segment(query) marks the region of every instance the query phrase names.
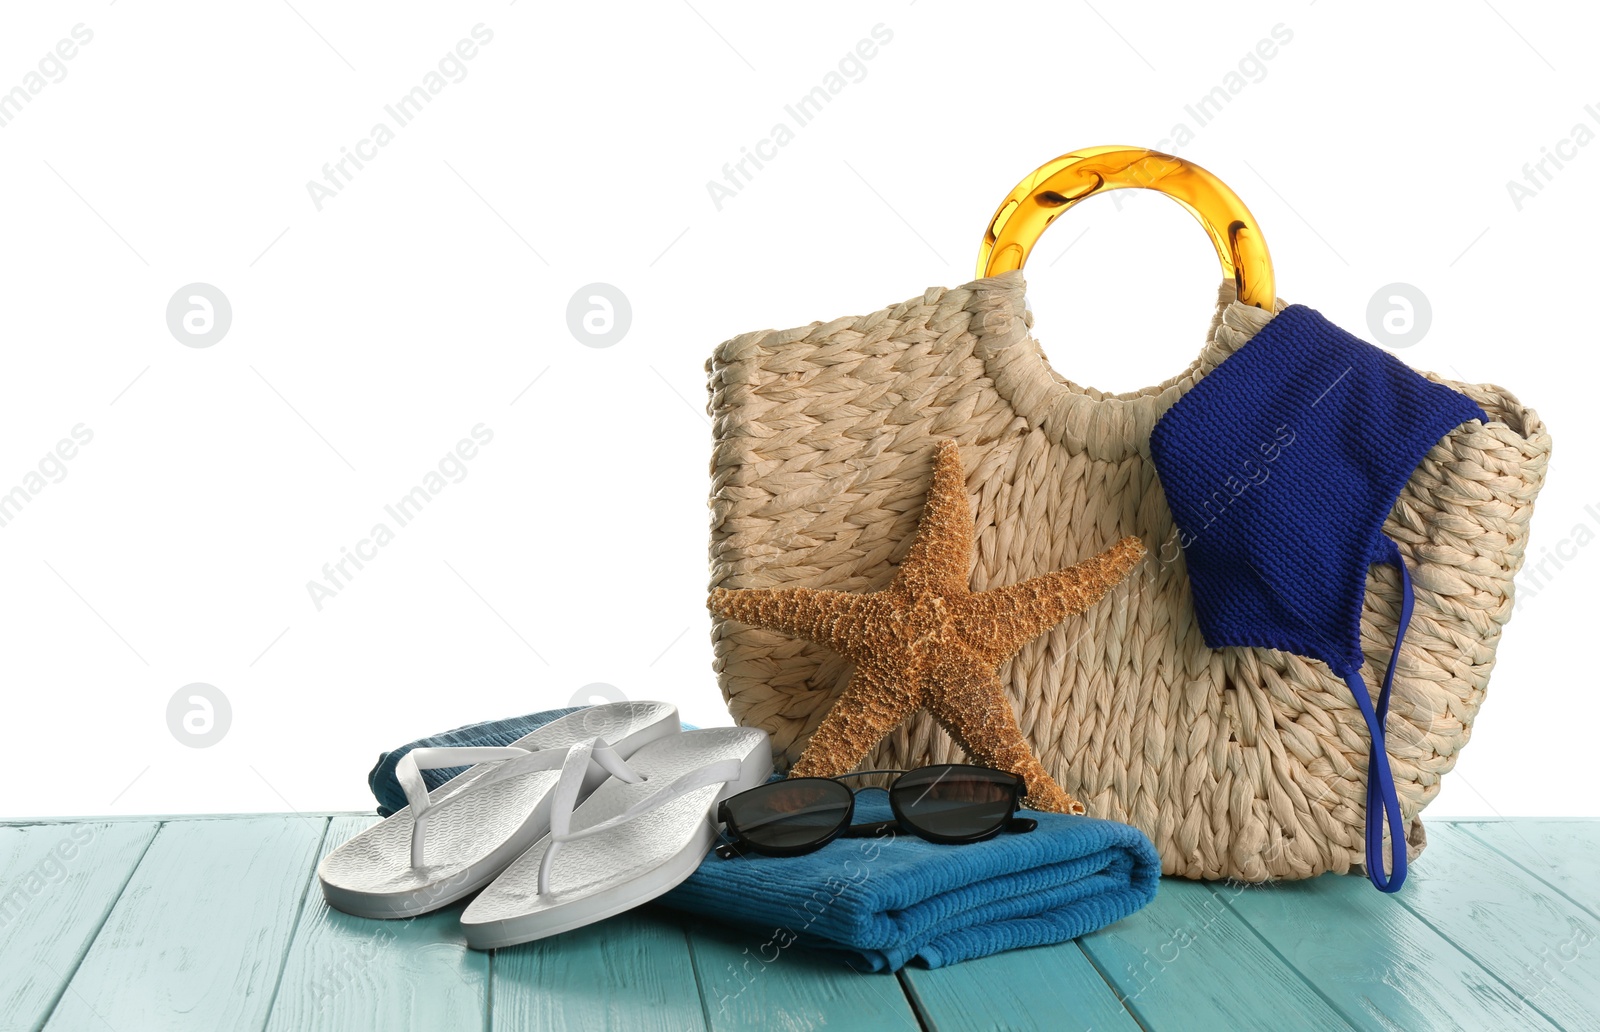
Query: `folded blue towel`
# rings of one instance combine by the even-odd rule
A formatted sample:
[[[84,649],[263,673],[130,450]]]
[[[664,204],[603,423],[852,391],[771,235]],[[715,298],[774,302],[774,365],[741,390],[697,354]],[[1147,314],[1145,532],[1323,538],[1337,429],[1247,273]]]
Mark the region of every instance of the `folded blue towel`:
[[[838,954],[860,970],[898,970],[915,957],[932,969],[1018,947],[1060,943],[1097,930],[1139,910],[1155,898],[1161,869],[1159,856],[1150,840],[1132,826],[1093,818],[1030,811],[1040,824],[1032,833],[1006,833],[985,842],[957,845],[934,844],[899,829],[882,837],[842,838],[815,852],[797,857],[708,858],[688,880],[659,900],[666,905],[748,928],[780,948],[792,942]],[[857,796],[856,823],[891,819],[887,792],[868,788]]]
[[[751,856],[725,860],[711,854],[690,879],[658,900],[668,906],[760,933],[768,951],[796,944],[831,952],[861,970],[898,970],[914,958],[936,968],[1014,948],[1064,942],[1101,928],[1137,911],[1155,898],[1162,865],[1152,842],[1132,826],[1093,818],[1029,811],[1039,827],[1030,833],[1003,833],[990,841],[961,845],[938,845],[897,829],[880,837],[842,838],[809,855],[785,858]],[[405,752],[418,746],[502,746],[573,710],[565,709],[464,726],[384,753],[368,778],[382,816],[407,805],[393,769]],[[855,822],[864,823],[892,818],[886,792],[866,788],[857,795]],[[465,769],[424,771],[430,790]]]

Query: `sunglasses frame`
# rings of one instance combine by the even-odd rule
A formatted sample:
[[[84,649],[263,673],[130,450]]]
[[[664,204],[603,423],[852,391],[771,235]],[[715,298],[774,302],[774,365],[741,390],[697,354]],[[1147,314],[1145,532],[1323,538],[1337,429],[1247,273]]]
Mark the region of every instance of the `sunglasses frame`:
[[[787,779],[758,786],[724,800],[718,805],[717,818],[724,827],[724,835],[730,840],[716,846],[716,854],[725,859],[749,853],[777,857],[793,857],[817,851],[841,837],[869,837],[896,827],[929,841],[941,844],[969,844],[997,837],[1003,831],[1028,832],[1037,828],[1037,820],[1015,815],[1026,795],[1026,784],[1020,777],[1010,772],[974,764],[929,764],[909,770],[874,770],[855,772],[831,778],[815,777]],[[1012,794],[1007,815],[996,822],[993,828],[971,835],[943,835],[922,828],[903,812],[894,790],[902,778],[916,772],[931,769],[952,771],[977,770],[1010,778]],[[795,846],[760,846],[749,842],[732,818],[729,803],[740,796],[769,789],[774,786],[809,781],[838,784],[850,793],[842,820],[831,832],[817,841]],[[894,818],[860,825],[853,824],[855,799],[861,790],[843,783],[845,779],[886,774],[899,775],[882,788],[888,796]]]

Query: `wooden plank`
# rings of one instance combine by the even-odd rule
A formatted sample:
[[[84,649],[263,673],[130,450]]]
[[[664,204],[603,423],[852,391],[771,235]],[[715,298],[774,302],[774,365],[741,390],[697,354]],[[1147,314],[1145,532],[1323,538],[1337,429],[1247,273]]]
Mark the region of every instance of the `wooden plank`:
[[[47,1029],[69,1030],[111,1027],[157,1027],[169,1030],[255,1029],[263,1025],[327,821],[271,816],[230,821],[174,822],[161,826],[52,1014]]]
[[[1483,821],[1457,825],[1475,838],[1488,844],[1518,865],[1542,879],[1600,919],[1600,820],[1519,818],[1514,820]]]
[[[78,823],[71,825],[35,825],[0,829],[0,973],[0,1031],[35,1029],[46,1019],[158,829],[158,822],[135,824]]]
[[[249,814],[225,813],[82,815],[67,815],[0,819],[0,828],[86,823],[103,824],[135,823],[140,824],[164,824],[189,821],[236,821],[246,817],[290,817],[318,819],[370,816],[373,811],[324,811],[308,810],[295,812],[254,812]]]
[[[500,950],[494,954],[492,996],[493,1028],[505,1030],[540,1029],[600,1029],[636,1032],[689,1032],[706,1028],[688,941],[678,916],[644,907],[550,938]]]
[[[489,954],[467,949],[458,922],[463,903],[412,919],[382,921],[353,917],[328,907],[313,879],[301,908],[300,919],[283,968],[266,1029],[305,1032],[324,1030],[390,1032],[406,1029],[478,1029],[487,1026]],[[372,816],[334,818],[320,850],[323,856],[378,819]]]
[[[1122,998],[1124,1006],[1148,1029],[1218,1028],[1234,1030],[1349,1029],[1350,1023],[1295,970],[1257,937],[1233,907],[1232,894],[1246,889],[1220,882],[1216,893],[1207,884],[1164,878],[1156,900],[1143,910],[1081,940],[1083,949]]]
[[[1388,896],[1377,891],[1365,877],[1326,875],[1305,881],[1252,887],[1222,886],[1216,890],[1266,940],[1357,1027],[1385,1032],[1484,1029],[1550,1030],[1555,1027],[1473,959]]]
[[[842,1032],[919,1032],[918,1019],[898,980],[892,974],[857,972],[838,959],[793,945],[781,946],[783,939],[692,919],[687,928],[706,1018],[714,1032],[742,1032],[746,1030],[801,1032],[818,1029]]]
[[[1075,941],[1057,945],[1015,950],[936,969],[906,967],[900,976],[928,1032],[976,1032],[980,1030],[1031,1030],[1092,1029],[1096,1032],[1138,1032],[1139,1026]]]
[[[1600,921],[1465,830],[1442,822],[1428,825],[1429,846],[1411,867],[1406,884],[1394,897],[1517,993],[1546,1018],[1567,1029],[1594,1028],[1594,1015],[1600,1011],[1600,965],[1594,959],[1600,947]]]

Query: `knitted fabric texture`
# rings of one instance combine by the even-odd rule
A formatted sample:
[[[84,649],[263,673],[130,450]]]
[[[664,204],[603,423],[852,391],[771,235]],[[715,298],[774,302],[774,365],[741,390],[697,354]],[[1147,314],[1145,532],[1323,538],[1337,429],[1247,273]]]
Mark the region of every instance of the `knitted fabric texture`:
[[[1369,564],[1387,561],[1393,550],[1382,526],[1405,485],[1426,454],[1451,430],[1469,420],[1489,421],[1482,408],[1462,393],[1430,381],[1387,353],[1350,335],[1307,307],[1291,305],[1179,400],[1154,426],[1149,445],[1187,564],[1196,617],[1209,647],[1269,647],[1322,660],[1343,679],[1359,672],[1363,660],[1360,623]]]
[[[1063,942],[1094,931],[1137,911],[1156,897],[1161,862],[1152,843],[1133,827],[1108,821],[1051,813],[1029,813],[1040,821],[1037,830],[964,845],[934,844],[899,830],[881,837],[840,838],[818,851],[796,857],[709,857],[688,880],[658,901],[671,907],[740,926],[759,936],[765,962],[791,944],[830,951],[859,970],[896,971],[915,958],[929,967],[939,967],[1011,949]],[[885,792],[867,789],[857,796],[856,824],[892,818]],[[726,994],[736,994],[742,982],[730,976]]]
[[[1163,485],[1187,563],[1197,620],[1209,647],[1268,647],[1320,659],[1346,681],[1368,727],[1366,865],[1368,877],[1383,891],[1397,891],[1405,882],[1407,861],[1402,814],[1387,752],[1386,728],[1394,672],[1415,596],[1396,544],[1382,533],[1383,523],[1418,464],[1446,433],[1468,420],[1488,421],[1485,412],[1465,395],[1427,380],[1391,356],[1345,333],[1308,308],[1292,305],[1185,395],[1155,424],[1150,441],[1151,455]],[[1362,678],[1361,615],[1369,565],[1382,562],[1398,567],[1402,576],[1402,604],[1388,670],[1375,705]],[[1386,829],[1390,845],[1387,872],[1383,857]]]
[[[1114,337],[1072,337],[1070,299],[1055,297],[1058,371],[1033,335],[1020,271],[946,288],[936,287],[872,312],[736,336],[717,346],[708,365],[714,447],[711,458],[711,587],[875,591],[891,582],[923,508],[933,439],[956,438],[965,464],[975,540],[970,590],[984,591],[1059,569],[1128,535],[1148,542],[1152,555],[1112,595],[1025,645],[999,674],[1024,735],[1050,774],[1094,816],[1131,823],[1152,838],[1168,873],[1193,878],[1302,878],[1363,864],[1369,729],[1347,682],[1322,662],[1270,648],[1211,649],[1202,633],[1173,516],[1148,451],[1159,418],[1272,323],[1275,313],[1235,302],[1232,280],[1224,282],[1203,346],[1187,367],[1151,387],[1113,394],[1071,381],[1071,355],[1096,348],[1149,355],[1152,367],[1177,347],[1132,319]],[[1415,610],[1393,689],[1388,749],[1409,849],[1420,852],[1425,838],[1419,817],[1460,757],[1485,697],[1553,443],[1539,415],[1504,387],[1423,376],[1463,392],[1487,414],[1446,432],[1416,466],[1382,524],[1414,576]],[[852,676],[851,662],[825,647],[724,617],[714,618],[715,670],[734,719],[769,731],[780,770],[794,762]],[[1404,599],[1397,573],[1374,565],[1360,610],[1365,677],[1375,684],[1390,659]],[[900,769],[964,759],[964,752],[928,713],[917,712],[872,751],[870,766]]]

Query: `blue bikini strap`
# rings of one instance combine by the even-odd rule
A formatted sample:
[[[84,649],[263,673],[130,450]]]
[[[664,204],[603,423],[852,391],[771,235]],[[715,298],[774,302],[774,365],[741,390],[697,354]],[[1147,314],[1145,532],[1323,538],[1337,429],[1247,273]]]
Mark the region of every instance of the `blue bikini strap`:
[[[1365,833],[1365,863],[1369,880],[1383,892],[1396,892],[1404,882],[1407,868],[1406,841],[1398,799],[1387,752],[1385,727],[1390,701],[1392,685],[1402,644],[1413,610],[1414,594],[1410,575],[1396,545],[1389,538],[1384,538],[1387,553],[1382,560],[1396,566],[1401,574],[1402,603],[1394,647],[1375,709],[1368,690],[1358,670],[1345,678],[1367,724],[1370,738]],[[1386,820],[1390,837],[1390,872],[1385,876],[1382,848]]]

